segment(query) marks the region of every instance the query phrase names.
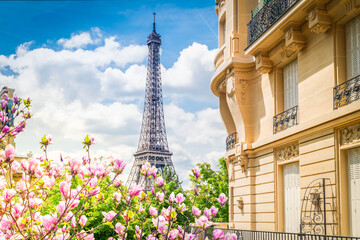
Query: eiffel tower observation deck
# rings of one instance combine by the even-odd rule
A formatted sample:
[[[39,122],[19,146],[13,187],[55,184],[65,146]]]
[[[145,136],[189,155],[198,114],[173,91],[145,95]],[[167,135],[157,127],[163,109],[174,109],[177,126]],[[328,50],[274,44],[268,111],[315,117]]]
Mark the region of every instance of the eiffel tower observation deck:
[[[140,167],[147,162],[158,169],[158,173],[162,174],[164,169],[167,166],[175,174],[175,170],[171,158],[172,154],[169,150],[168,145],[165,124],[163,106],[162,87],[160,63],[160,56],[161,36],[156,32],[155,19],[155,12],[154,14],[153,32],[148,37],[147,42],[148,50],[149,50],[145,93],[144,108],[141,131],[137,152],[134,154],[135,158],[131,171],[126,184],[128,187],[134,184],[142,184],[143,190],[150,191],[154,181],[153,177],[145,182],[143,177],[140,174]]]

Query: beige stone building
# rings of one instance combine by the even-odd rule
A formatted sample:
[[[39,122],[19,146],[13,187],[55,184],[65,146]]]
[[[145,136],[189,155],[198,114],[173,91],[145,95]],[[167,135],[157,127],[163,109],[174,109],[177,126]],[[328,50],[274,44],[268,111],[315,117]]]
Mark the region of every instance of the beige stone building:
[[[254,230],[352,236],[360,236],[360,99],[360,25],[360,0],[216,0],[216,11],[219,22],[219,49],[214,61],[215,73],[211,81],[211,90],[219,99],[219,109],[228,134],[225,157],[228,163],[229,177],[230,212],[229,221],[232,228]]]

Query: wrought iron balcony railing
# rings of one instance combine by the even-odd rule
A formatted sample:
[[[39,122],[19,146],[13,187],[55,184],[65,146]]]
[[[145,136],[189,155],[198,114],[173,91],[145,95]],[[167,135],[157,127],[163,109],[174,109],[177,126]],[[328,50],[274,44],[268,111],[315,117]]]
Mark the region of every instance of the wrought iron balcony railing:
[[[216,228],[212,227],[206,228],[204,232],[197,227],[192,226],[188,226],[186,230],[191,233],[195,234],[199,234],[199,240],[208,239],[213,239],[213,232],[217,229],[222,230],[224,234],[235,234],[237,237],[237,239],[246,240],[360,240],[360,237],[339,236],[329,235],[312,234],[280,232],[262,231],[248,230],[234,229]]]
[[[226,138],[226,151],[230,150],[231,149],[235,148],[235,146],[237,142],[237,132],[235,132],[231,134]]]
[[[339,108],[340,107],[348,104],[359,99],[360,99],[360,75],[347,81],[333,88],[333,108],[334,110]]]
[[[273,133],[275,134],[288,128],[298,124],[298,106],[295,106],[273,117]]]
[[[251,20],[247,25],[248,33],[247,39],[248,46],[250,45],[266,31],[270,27],[299,0],[268,0],[264,6],[259,10],[255,9]],[[256,14],[255,10],[258,12]]]

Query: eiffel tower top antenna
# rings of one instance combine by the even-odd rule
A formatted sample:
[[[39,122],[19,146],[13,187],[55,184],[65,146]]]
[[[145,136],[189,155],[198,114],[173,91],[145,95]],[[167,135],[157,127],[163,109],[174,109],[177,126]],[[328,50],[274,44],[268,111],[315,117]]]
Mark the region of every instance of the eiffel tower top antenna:
[[[154,32],[156,32],[155,23],[155,19],[156,13],[154,12],[153,14],[154,16],[153,29]]]

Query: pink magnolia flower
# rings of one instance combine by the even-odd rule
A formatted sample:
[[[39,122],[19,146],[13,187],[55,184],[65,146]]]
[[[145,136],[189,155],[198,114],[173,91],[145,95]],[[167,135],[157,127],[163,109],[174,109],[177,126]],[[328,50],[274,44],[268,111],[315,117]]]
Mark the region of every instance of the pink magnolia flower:
[[[160,175],[159,177],[155,179],[155,183],[158,187],[162,187],[164,183],[163,180],[163,179]]]
[[[217,214],[219,209],[214,206],[213,206],[210,208],[212,216],[215,218]]]
[[[30,174],[34,174],[36,169],[40,163],[39,160],[35,159],[36,158],[31,158],[30,160],[29,158],[28,165],[27,171],[28,170]]]
[[[136,225],[135,228],[135,234],[137,239],[141,239],[144,234],[138,225]]]
[[[44,215],[46,216],[42,216],[41,219],[42,225],[44,226],[45,230],[49,231],[54,228],[57,222],[57,216],[55,215]]]
[[[12,172],[16,173],[20,167],[20,163],[18,161],[14,161],[11,166],[11,168]]]
[[[154,165],[152,168],[152,174],[153,178],[156,178],[156,175],[158,170]]]
[[[120,223],[116,223],[115,228],[115,232],[119,234],[119,235],[123,235],[124,234],[125,226],[124,226]]]
[[[184,202],[185,198],[182,193],[179,193],[176,195],[176,199],[175,200],[177,203],[178,204],[180,205]]]
[[[226,203],[228,199],[224,193],[221,193],[218,198],[218,201],[222,207],[225,203]]]
[[[71,203],[69,207],[70,207],[70,209],[74,208],[78,206],[80,202],[80,200],[76,199],[74,199]]]
[[[120,195],[122,194],[118,192],[114,192],[113,196],[114,200],[118,203],[120,203],[122,195]]]
[[[60,201],[58,205],[56,206],[56,210],[58,211],[60,215],[63,215],[64,212],[66,207],[65,201]]]
[[[96,177],[92,178],[89,182],[89,186],[91,187],[95,187],[97,185],[98,179],[99,178]]]
[[[237,240],[237,235],[233,233],[234,234],[227,233],[225,236],[225,240]]]
[[[70,187],[69,183],[68,183],[64,181],[59,184],[59,188],[63,197],[65,198],[69,197],[70,193]]]
[[[88,146],[92,146],[90,145],[95,144],[95,139],[92,137],[88,135],[84,138],[84,140],[83,144],[87,145]]]
[[[12,198],[16,195],[16,191],[13,189],[5,189],[3,192],[2,196],[3,196],[5,202],[7,202],[11,201]]]
[[[11,226],[10,221],[9,221],[7,216],[5,214],[1,220],[0,225],[0,229],[4,232],[5,232],[10,229]]]
[[[74,228],[77,226],[76,219],[75,217],[72,217],[71,222],[71,227]]]
[[[118,159],[117,158],[114,164],[114,170],[119,173],[121,173],[124,169],[126,167],[126,163],[122,160]]]
[[[163,202],[165,197],[164,193],[160,192],[157,192],[156,194],[156,198],[161,204]]]
[[[174,192],[172,192],[169,197],[169,201],[172,202],[176,201],[175,200],[175,196]]]
[[[16,156],[15,149],[11,144],[10,144],[6,146],[3,157],[3,161],[9,162],[13,162],[15,159],[15,154]]]
[[[177,229],[173,229],[170,233],[170,238],[171,240],[175,240],[179,233],[179,230]]]
[[[194,187],[194,194],[197,195],[198,195],[198,191],[197,187]]]
[[[55,183],[55,178],[53,176],[49,177],[50,176],[44,176],[42,179],[44,183],[44,186],[47,187],[51,188]]]
[[[213,240],[224,240],[225,237],[223,231],[219,229],[215,229],[213,232]]]
[[[18,218],[23,214],[24,206],[23,207],[20,203],[16,203],[13,207],[12,209],[14,217],[17,218]]]
[[[119,187],[120,186],[122,182],[120,178],[120,176],[118,176],[114,179],[113,184],[116,186],[114,187]]]
[[[142,190],[142,186],[140,185],[132,185],[130,188],[129,193],[131,197],[139,196]]]
[[[87,217],[84,215],[82,215],[79,220],[79,222],[81,227],[85,226],[85,225],[87,221]]]
[[[197,207],[193,206],[192,208],[192,212],[195,217],[199,217],[201,214],[201,212]]]
[[[193,173],[196,178],[199,178],[200,174],[200,169],[197,167],[193,169],[192,170]]]
[[[152,217],[157,217],[158,213],[158,210],[155,208],[151,206],[150,205],[149,212],[150,213]]]
[[[151,166],[149,162],[147,162],[143,165],[142,166],[140,170],[141,174],[147,177],[151,175],[152,175],[152,171]]]
[[[198,219],[195,219],[195,223],[197,227],[198,226],[200,229],[204,230],[213,224],[213,223],[209,221],[209,219],[205,216],[204,215],[202,216]]]
[[[41,140],[40,144],[44,146],[47,146],[54,143],[52,141],[52,136],[50,135],[44,135]]]
[[[117,214],[113,211],[109,211],[108,213],[104,212],[102,212],[102,213],[107,221],[110,222],[111,222],[116,215]]]

